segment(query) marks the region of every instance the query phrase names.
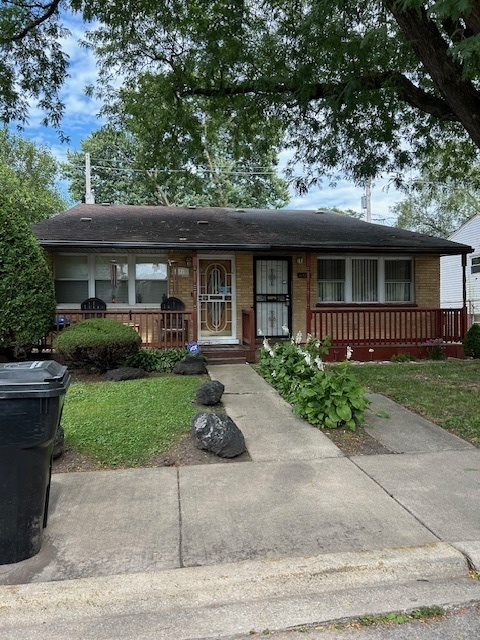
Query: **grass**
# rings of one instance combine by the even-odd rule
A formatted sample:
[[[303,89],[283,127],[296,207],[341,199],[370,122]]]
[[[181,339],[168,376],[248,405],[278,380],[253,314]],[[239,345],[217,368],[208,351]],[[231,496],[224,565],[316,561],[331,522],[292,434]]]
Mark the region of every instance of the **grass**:
[[[196,390],[203,380],[192,376],[168,376],[119,382],[73,383],[67,392],[62,420],[66,442],[75,449],[93,458],[97,463],[111,467],[122,466],[133,467],[146,462],[154,456],[168,450],[179,438],[190,429],[190,419],[197,411],[194,403]]]
[[[480,445],[480,360],[449,360],[448,361],[408,363],[368,364],[355,366],[355,375],[358,381],[371,391],[381,393],[441,426],[476,445]]]

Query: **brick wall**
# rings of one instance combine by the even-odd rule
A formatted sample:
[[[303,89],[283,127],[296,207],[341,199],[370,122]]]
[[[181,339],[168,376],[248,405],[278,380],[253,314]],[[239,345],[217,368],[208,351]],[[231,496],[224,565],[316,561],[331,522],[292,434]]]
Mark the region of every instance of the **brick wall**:
[[[419,307],[428,308],[433,308],[440,307],[440,260],[439,256],[419,256],[414,259],[415,283],[415,302]]]

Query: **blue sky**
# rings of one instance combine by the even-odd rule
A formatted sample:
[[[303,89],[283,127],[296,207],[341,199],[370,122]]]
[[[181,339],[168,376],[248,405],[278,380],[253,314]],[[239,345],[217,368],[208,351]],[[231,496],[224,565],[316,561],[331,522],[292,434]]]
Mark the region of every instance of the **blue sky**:
[[[72,35],[64,40],[64,46],[70,58],[70,75],[61,93],[66,106],[63,127],[65,135],[71,139],[69,143],[61,143],[56,132],[52,129],[40,125],[43,114],[33,107],[30,113],[29,125],[24,128],[23,135],[39,144],[45,144],[49,146],[56,157],[61,160],[65,159],[67,150],[80,150],[80,141],[101,126],[102,122],[97,116],[101,106],[98,101],[85,95],[85,87],[95,82],[96,76],[95,59],[89,51],[78,44],[85,31],[85,26],[80,19],[68,17],[68,26]],[[329,187],[326,181],[322,189],[315,188],[305,195],[299,196],[292,191],[289,208],[300,209],[309,209],[322,207],[350,209],[361,212],[361,199],[364,194],[363,188],[346,181],[338,181],[334,188]],[[393,187],[389,187],[389,179],[378,179],[373,183],[371,195],[372,221],[382,224],[394,224],[389,208],[401,199],[400,195]],[[280,153],[280,165],[282,166],[288,161],[288,153]]]

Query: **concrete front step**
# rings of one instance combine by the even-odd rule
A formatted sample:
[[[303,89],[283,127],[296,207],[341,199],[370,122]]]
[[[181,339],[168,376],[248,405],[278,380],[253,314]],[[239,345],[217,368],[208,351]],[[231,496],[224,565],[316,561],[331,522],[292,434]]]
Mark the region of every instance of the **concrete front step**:
[[[215,346],[207,345],[201,347],[201,352],[207,359],[207,365],[234,364],[244,364],[247,362],[255,362],[255,350],[239,345],[221,345]]]

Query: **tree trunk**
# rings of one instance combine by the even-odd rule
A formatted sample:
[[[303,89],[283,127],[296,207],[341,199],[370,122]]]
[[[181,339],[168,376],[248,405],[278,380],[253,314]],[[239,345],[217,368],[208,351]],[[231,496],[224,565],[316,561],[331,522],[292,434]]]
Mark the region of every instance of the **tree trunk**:
[[[399,6],[398,0],[383,0],[384,4],[394,16],[400,28],[411,43],[414,50],[442,96],[448,104],[475,144],[480,149],[480,95],[471,82],[462,78],[462,66],[452,58],[449,52],[447,44],[433,21],[429,19],[424,9],[412,9],[402,10]]]

